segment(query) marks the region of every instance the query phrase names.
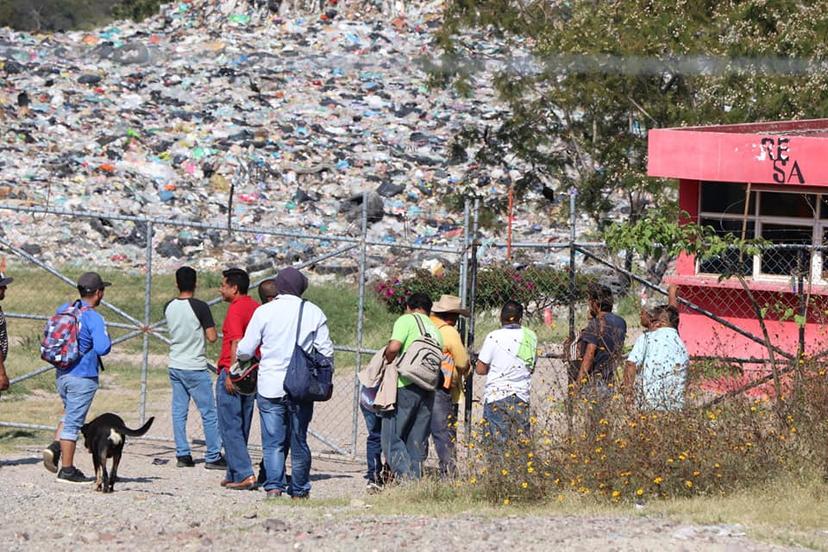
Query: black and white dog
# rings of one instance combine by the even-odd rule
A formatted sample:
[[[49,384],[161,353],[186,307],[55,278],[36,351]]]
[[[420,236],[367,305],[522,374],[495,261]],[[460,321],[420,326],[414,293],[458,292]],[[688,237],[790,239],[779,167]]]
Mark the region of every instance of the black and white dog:
[[[92,454],[96,477],[96,490],[106,493],[113,492],[114,484],[117,479],[117,472],[125,442],[125,436],[142,436],[147,432],[154,421],[154,417],[149,418],[141,428],[134,430],[127,427],[121,417],[112,413],[104,413],[82,426],[81,430],[84,436],[86,449]],[[108,458],[113,458],[111,472],[107,473],[106,463]]]

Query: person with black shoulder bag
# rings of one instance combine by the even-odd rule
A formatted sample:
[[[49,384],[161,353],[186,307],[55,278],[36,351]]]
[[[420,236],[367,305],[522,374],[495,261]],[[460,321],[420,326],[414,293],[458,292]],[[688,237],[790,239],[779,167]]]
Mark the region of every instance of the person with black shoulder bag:
[[[311,488],[310,480],[311,454],[307,441],[308,428],[313,415],[314,401],[325,400],[330,397],[333,368],[333,347],[325,314],[318,306],[301,298],[308,286],[308,279],[297,269],[290,267],[280,270],[275,279],[278,295],[272,300],[257,309],[237,349],[238,359],[243,361],[253,357],[258,349],[260,353],[256,397],[261,419],[262,444],[266,478],[264,486],[268,498],[276,498],[288,493],[294,499],[308,498]],[[297,370],[296,362],[304,363],[300,370],[306,392],[305,396],[299,396],[300,390],[291,386],[292,372]],[[291,482],[287,484],[285,462],[288,449],[291,457]]]

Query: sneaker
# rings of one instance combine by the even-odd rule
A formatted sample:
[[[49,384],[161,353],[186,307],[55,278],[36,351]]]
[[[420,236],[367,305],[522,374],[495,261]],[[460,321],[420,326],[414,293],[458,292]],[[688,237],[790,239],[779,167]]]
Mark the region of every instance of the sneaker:
[[[177,462],[176,466],[179,468],[186,467],[194,467],[195,463],[191,455],[181,456],[177,457]]]
[[[310,497],[309,494],[304,494],[302,495],[291,495],[291,499],[294,500],[309,500]]]
[[[374,481],[369,480],[366,485],[366,491],[370,494],[375,494],[379,493],[383,490],[383,486],[378,483]]]
[[[266,499],[269,500],[281,499],[283,495],[282,491],[281,491],[277,489],[274,489],[266,491]]]
[[[212,470],[226,470],[227,466],[226,461],[224,457],[218,457],[220,458],[212,462],[205,462],[205,469]]]
[[[62,467],[58,473],[57,480],[64,483],[83,484],[89,483],[91,480],[87,478],[80,470],[73,466],[68,467]]]
[[[54,441],[44,449],[42,453],[44,467],[51,473],[57,473],[60,456],[60,446],[58,441]]]

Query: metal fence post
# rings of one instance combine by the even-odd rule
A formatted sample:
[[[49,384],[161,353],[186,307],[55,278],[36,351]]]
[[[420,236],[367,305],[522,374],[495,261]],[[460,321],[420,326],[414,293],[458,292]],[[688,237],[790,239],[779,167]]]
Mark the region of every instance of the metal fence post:
[[[148,380],[149,348],[149,330],[151,323],[152,264],[153,246],[153,223],[147,220],[146,241],[146,270],[143,327],[143,337],[142,350],[143,354],[141,372],[139,414],[140,422],[142,425],[146,419],[146,409]]]
[[[569,311],[568,315],[569,331],[569,337],[570,341],[574,341],[575,337],[575,325],[576,277],[576,223],[577,219],[576,206],[576,198],[577,190],[572,186],[569,191],[570,223],[570,248],[569,271]]]
[[[478,247],[479,198],[475,198],[474,202],[471,257],[470,267],[469,298],[469,322],[466,345],[470,357],[469,361],[472,367],[466,380],[465,391],[464,418],[465,440],[468,444],[471,436],[473,385],[475,357],[472,353],[474,341],[476,306],[476,296],[478,265],[477,251]]]
[[[461,305],[466,306],[468,295],[468,279],[469,257],[468,251],[470,232],[470,223],[471,207],[469,198],[466,196],[464,205],[463,242],[460,266],[459,287]]]
[[[364,330],[366,270],[368,215],[367,202],[368,196],[367,192],[363,191],[362,198],[361,223],[361,234],[358,279],[358,307],[357,330],[357,347],[355,367],[354,390],[352,421],[353,428],[352,437],[352,457],[355,458],[357,453],[357,443],[358,437],[360,384],[357,375],[361,369],[361,353],[364,343]]]

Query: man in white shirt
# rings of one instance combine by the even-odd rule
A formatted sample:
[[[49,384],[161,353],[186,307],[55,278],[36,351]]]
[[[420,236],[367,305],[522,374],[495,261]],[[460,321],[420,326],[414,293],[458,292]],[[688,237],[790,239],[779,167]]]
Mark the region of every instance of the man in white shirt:
[[[279,497],[286,492],[295,499],[309,497],[311,455],[307,442],[307,430],[313,414],[313,402],[296,403],[285,396],[284,381],[296,344],[308,352],[315,348],[322,356],[333,358],[333,348],[325,316],[319,307],[300,298],[308,286],[308,279],[293,267],[280,270],[276,278],[278,297],[257,308],[236,350],[239,360],[248,360],[260,349],[257,391],[257,400],[261,421],[263,456],[267,478],[264,487],[269,498]],[[291,482],[288,488],[285,473],[285,458],[288,445],[291,453]],[[304,301],[298,339],[296,339],[301,307]]]
[[[495,450],[516,440],[528,439],[529,434],[529,407],[531,376],[535,366],[537,346],[537,337],[533,331],[520,325],[524,308],[518,303],[510,300],[504,304],[500,316],[502,327],[489,333],[486,337],[479,353],[476,368],[476,374],[487,376],[484,394],[484,416],[488,446]]]

